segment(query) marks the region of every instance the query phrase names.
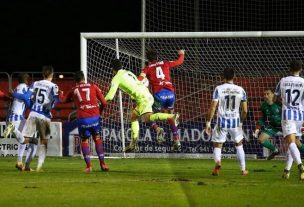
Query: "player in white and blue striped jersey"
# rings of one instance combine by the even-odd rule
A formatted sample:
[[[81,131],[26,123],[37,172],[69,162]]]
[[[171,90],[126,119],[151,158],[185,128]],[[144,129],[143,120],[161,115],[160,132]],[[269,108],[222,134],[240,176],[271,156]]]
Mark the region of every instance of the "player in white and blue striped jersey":
[[[19,143],[18,144],[18,153],[16,167],[19,171],[23,169],[23,160],[22,162],[24,152],[26,147],[26,144],[22,143],[24,142],[24,137],[20,131],[25,120],[24,114],[26,109],[30,107],[30,97],[28,83],[29,85],[29,75],[25,73],[24,74],[20,74],[18,80],[19,83],[12,94],[13,98],[14,98],[9,110],[9,112],[7,118],[8,124],[5,130],[4,131],[4,137],[7,138],[12,131],[15,135]]]
[[[302,136],[301,129],[304,119],[304,79],[299,76],[302,70],[302,62],[298,60],[294,60],[290,62],[289,68],[291,75],[281,79],[276,88],[275,94],[281,98],[282,104],[282,126],[283,134],[288,144],[288,149],[294,160],[298,166],[299,174],[299,179],[304,181],[304,168],[301,159],[300,153],[296,145],[296,136]],[[285,174],[289,174],[289,172],[284,172]],[[284,176],[284,173],[282,178],[290,176]]]
[[[29,142],[36,132],[39,132],[40,138],[40,145],[38,154],[38,158],[37,171],[41,170],[43,164],[45,159],[48,140],[50,136],[50,124],[52,116],[51,114],[51,110],[59,100],[59,91],[58,87],[55,83],[51,82],[53,78],[53,66],[44,66],[42,73],[44,80],[36,81],[33,83],[30,89],[33,93],[32,98],[33,103],[31,107],[31,111],[27,119],[24,127],[22,132],[27,139],[25,140]],[[30,171],[30,163],[32,158],[35,154],[37,148],[37,144],[32,152],[32,156],[27,159],[25,163],[25,170]],[[32,142],[33,144],[37,143],[37,140]]]
[[[213,93],[212,102],[208,112],[205,132],[206,131],[207,134],[211,135],[211,122],[217,108],[217,118],[215,126],[212,132],[212,140],[214,148],[213,154],[215,163],[216,164],[212,174],[213,175],[218,176],[221,168],[221,153],[223,144],[226,140],[228,133],[229,133],[233,141],[235,142],[236,152],[240,163],[241,175],[247,175],[248,171],[246,170],[245,159],[245,154],[242,142],[243,138],[242,122],[246,119],[247,113],[247,99],[246,94],[243,88],[234,84],[233,82],[234,74],[234,69],[225,69],[223,75],[225,83],[216,87]],[[240,106],[242,110],[240,114]]]

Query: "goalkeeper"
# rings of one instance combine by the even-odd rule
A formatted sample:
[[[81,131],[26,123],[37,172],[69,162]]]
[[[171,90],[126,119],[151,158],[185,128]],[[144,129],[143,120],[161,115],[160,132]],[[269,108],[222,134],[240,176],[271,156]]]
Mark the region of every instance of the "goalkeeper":
[[[113,99],[118,88],[129,95],[136,102],[136,106],[133,110],[131,116],[131,141],[128,147],[126,147],[125,152],[133,152],[135,149],[139,134],[139,123],[138,121],[141,116],[143,121],[147,122],[160,121],[167,121],[171,120],[173,122],[177,125],[177,121],[179,116],[178,114],[158,113],[152,113],[152,106],[154,102],[153,97],[149,91],[137,78],[134,74],[127,70],[122,69],[122,64],[118,59],[114,59],[111,64],[113,72],[115,76],[113,78],[111,82],[111,87],[108,93],[105,98],[107,102]]]
[[[273,91],[270,89],[266,89],[264,92],[264,100],[261,105],[260,109],[262,113],[262,117],[259,118],[257,127],[254,134],[255,137],[258,138],[258,142],[264,147],[268,149],[272,152],[267,158],[267,160],[270,160],[280,153],[277,147],[270,142],[269,138],[275,136],[278,132],[282,132],[281,123],[281,118],[282,108],[281,104],[275,101],[275,97]]]
[[[257,128],[255,131],[254,136],[259,139],[258,140],[259,143],[266,148],[272,151],[272,153],[267,157],[267,161],[272,159],[277,155],[279,154],[279,151],[277,147],[272,144],[268,139],[276,135],[277,133],[282,132],[281,123],[281,119],[282,107],[280,103],[275,100],[275,96],[272,90],[267,88],[264,92],[264,100],[265,100],[261,105],[262,118],[261,116],[259,119]],[[298,148],[301,152],[304,152],[304,146],[301,142],[301,138],[297,137],[296,142],[296,144]]]

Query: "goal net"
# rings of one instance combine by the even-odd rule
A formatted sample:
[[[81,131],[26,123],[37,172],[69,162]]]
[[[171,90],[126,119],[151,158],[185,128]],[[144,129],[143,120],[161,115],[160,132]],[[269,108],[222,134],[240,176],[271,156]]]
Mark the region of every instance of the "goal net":
[[[287,74],[288,64],[291,59],[303,59],[304,37],[302,32],[265,32],[203,33],[94,33],[82,33],[82,69],[87,75],[87,80],[99,85],[105,95],[108,92],[113,75],[110,66],[111,61],[118,56],[125,68],[137,75],[141,72],[142,66],[145,61],[142,54],[143,48],[154,47],[159,53],[159,59],[168,60],[176,60],[178,49],[185,49],[185,62],[177,68],[171,70],[172,80],[175,87],[177,100],[175,111],[181,114],[179,130],[183,150],[179,153],[173,153],[171,149],[172,137],[168,125],[159,123],[166,130],[166,142],[161,145],[157,144],[155,132],[146,124],[140,123],[139,149],[131,156],[152,157],[200,157],[211,158],[213,149],[210,139],[203,131],[205,125],[207,112],[210,105],[212,92],[217,85],[222,83],[221,75],[224,68],[231,67],[236,70],[236,76],[235,83],[243,87],[247,93],[249,109],[248,118],[243,124],[245,141],[244,148],[247,155],[253,158],[262,158],[266,156],[253,134],[260,114],[259,108],[263,100],[263,93],[265,89],[273,90],[281,77]],[[124,145],[130,143],[130,115],[134,104],[127,95],[117,93],[115,99],[108,105],[103,113],[103,127],[102,136],[104,140],[106,153],[111,156],[126,156],[123,152]],[[223,156],[235,157],[235,149],[234,144],[229,138],[223,148]],[[281,147],[281,151],[286,151],[281,138],[274,139],[275,144]]]
[[[212,31],[292,31],[303,30],[303,14],[304,2],[300,0],[285,1],[285,0],[270,1],[260,0],[246,0],[248,1],[232,0],[227,1],[219,0],[152,0],[143,0],[145,6],[143,12],[145,19],[144,23],[145,29],[141,31],[150,32],[186,32],[203,31],[207,32]]]

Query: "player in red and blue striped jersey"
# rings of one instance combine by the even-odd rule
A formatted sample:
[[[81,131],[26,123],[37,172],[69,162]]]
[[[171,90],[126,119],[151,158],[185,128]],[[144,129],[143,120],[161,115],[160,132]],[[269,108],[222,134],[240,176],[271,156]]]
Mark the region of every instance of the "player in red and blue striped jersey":
[[[148,61],[148,63],[141,73],[138,78],[141,82],[144,78],[148,79],[149,83],[152,87],[152,93],[154,97],[154,109],[156,106],[156,111],[161,111],[165,113],[169,113],[174,114],[174,107],[176,99],[174,87],[171,81],[171,77],[170,72],[171,69],[180,65],[184,62],[184,50],[179,50],[178,53],[179,55],[177,59],[173,61],[158,60],[158,56],[157,51],[153,49],[149,49],[146,54]],[[175,124],[170,119],[169,123],[171,130],[173,134],[173,142],[174,140],[173,146],[175,150],[179,151],[181,148],[180,139],[178,134],[178,130]],[[163,134],[163,130],[154,122],[151,126],[159,133],[157,138],[159,143],[164,142]]]
[[[86,165],[85,172],[92,172],[92,167],[90,157],[89,139],[91,135],[95,143],[96,151],[99,157],[100,165],[102,171],[108,171],[109,168],[104,161],[104,148],[101,136],[101,120],[100,113],[106,105],[106,102],[100,90],[96,85],[85,82],[85,78],[83,72],[79,70],[75,75],[76,86],[71,89],[64,98],[62,102],[74,101],[77,108],[78,128],[79,134],[81,138],[81,147],[84,158]],[[99,106],[98,100],[102,104]]]

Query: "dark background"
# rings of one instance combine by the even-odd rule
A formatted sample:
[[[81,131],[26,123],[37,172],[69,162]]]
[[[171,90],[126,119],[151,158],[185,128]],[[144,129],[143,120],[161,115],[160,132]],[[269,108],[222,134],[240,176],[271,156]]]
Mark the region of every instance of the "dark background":
[[[141,23],[141,0],[133,0],[129,1],[117,0],[88,0],[84,1],[76,0],[50,0],[32,1],[22,0],[18,1],[14,0],[1,2],[0,8],[1,42],[1,64],[0,62],[1,71],[9,72],[22,71],[41,71],[42,65],[49,64],[53,65],[56,71],[73,71],[80,70],[80,32],[139,32]]]
[[[141,0],[41,0],[37,1],[23,0],[1,1],[0,8],[1,42],[0,65],[1,71],[9,72],[24,71],[40,71],[42,66],[48,64],[53,65],[56,71],[69,72],[80,70],[80,32],[141,32]],[[185,0],[172,0],[160,1],[148,0],[150,7],[147,6],[147,13],[153,13],[146,28],[148,32],[165,31],[259,31],[304,30],[304,0],[277,0],[273,1],[259,0],[198,0],[187,0],[187,8],[199,8],[201,13],[196,24],[192,22],[195,18],[193,9],[183,11],[178,9],[184,8]],[[172,12],[172,5],[175,5],[174,12]],[[199,5],[194,4],[199,1]],[[156,14],[161,14],[161,18]]]

